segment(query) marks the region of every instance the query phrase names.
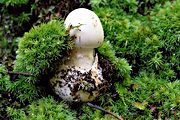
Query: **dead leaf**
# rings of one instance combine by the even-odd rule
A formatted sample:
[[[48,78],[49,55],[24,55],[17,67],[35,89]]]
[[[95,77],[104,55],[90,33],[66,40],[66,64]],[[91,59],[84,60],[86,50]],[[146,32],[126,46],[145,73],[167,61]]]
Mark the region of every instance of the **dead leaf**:
[[[140,103],[142,102],[133,102],[133,106],[141,110],[144,110],[146,107],[148,103],[149,102],[143,101],[145,102]]]

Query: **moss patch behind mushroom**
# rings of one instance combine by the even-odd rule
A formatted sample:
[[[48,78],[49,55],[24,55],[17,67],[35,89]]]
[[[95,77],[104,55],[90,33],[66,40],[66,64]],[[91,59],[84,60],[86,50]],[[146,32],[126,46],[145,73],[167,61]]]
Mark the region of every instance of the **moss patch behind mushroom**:
[[[35,98],[42,96],[40,85],[36,85],[41,81],[46,83],[44,75],[45,77],[48,73],[49,77],[51,72],[52,72],[56,65],[56,60],[60,64],[61,64],[68,54],[68,50],[72,47],[72,45],[64,27],[63,21],[61,21],[53,20],[46,24],[41,24],[40,26],[36,26],[33,28],[27,33],[25,33],[24,37],[20,40],[17,52],[17,55],[14,67],[14,72],[22,72],[31,74],[33,75],[28,77],[26,76],[19,75],[17,79],[11,82],[13,83],[10,89],[10,91],[15,92],[15,94],[22,102],[26,100],[31,101]]]
[[[180,52],[179,45],[179,31],[180,27],[179,23],[180,15],[179,17],[180,12],[179,8],[180,8],[179,0],[177,0],[172,4],[169,2],[165,2],[164,7],[160,7],[158,4],[151,13],[147,16],[142,16],[137,13],[132,14],[120,10],[117,6],[113,8],[109,7],[115,1],[106,3],[110,5],[105,5],[97,7],[92,7],[97,14],[102,22],[105,34],[105,41],[110,41],[113,47],[116,56],[121,58],[125,58],[132,67],[132,72],[131,72],[133,76],[138,75],[140,71],[144,70],[149,72],[153,72],[157,74],[161,74],[160,78],[161,77],[173,81],[179,76],[179,50]]]

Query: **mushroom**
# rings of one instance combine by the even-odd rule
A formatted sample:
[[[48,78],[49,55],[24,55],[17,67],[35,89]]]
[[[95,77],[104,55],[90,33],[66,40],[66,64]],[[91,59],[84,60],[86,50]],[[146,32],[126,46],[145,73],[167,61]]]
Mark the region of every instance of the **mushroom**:
[[[66,29],[69,29],[69,32],[70,36],[74,36],[75,38],[75,49],[72,56],[72,61],[70,61],[74,63],[68,63],[74,65],[75,65],[78,67],[84,68],[86,69],[90,69],[94,60],[94,48],[95,48],[99,47],[102,43],[104,39],[104,34],[102,26],[100,21],[97,15],[93,12],[87,9],[83,8],[79,8],[71,12],[67,17],[65,21],[65,25]]]
[[[94,49],[101,46],[103,42],[104,38],[104,35],[103,28],[99,19],[97,15],[93,12],[87,9],[83,8],[78,8],[70,13],[67,17],[65,21],[65,27],[68,31],[70,36],[74,38],[74,47],[73,49],[70,57],[64,64],[59,66],[59,68],[56,73],[57,73],[50,81],[51,84],[56,94],[63,99],[67,101],[81,102],[85,102],[94,100],[104,89],[104,85],[107,85],[107,80],[103,79],[102,72],[102,70],[98,63],[98,55],[96,54]]]

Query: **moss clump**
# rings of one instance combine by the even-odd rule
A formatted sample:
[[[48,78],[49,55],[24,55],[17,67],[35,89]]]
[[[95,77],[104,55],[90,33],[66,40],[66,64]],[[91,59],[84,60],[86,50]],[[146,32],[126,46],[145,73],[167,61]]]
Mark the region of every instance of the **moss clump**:
[[[46,97],[48,98],[43,98],[36,101],[35,101],[26,107],[27,108],[22,109],[18,109],[10,108],[10,106],[7,110],[9,115],[11,119],[18,120],[37,120],[35,119],[42,120],[73,120],[77,119],[75,117],[76,113],[71,110],[69,110],[68,105],[63,102],[60,102],[60,103],[56,101],[51,97]]]
[[[117,76],[121,76],[121,78],[126,79],[128,79],[130,77],[131,65],[130,67],[127,61],[127,60],[120,58],[116,57],[115,52],[115,51],[109,41],[105,41],[102,46],[98,48],[98,51],[100,55],[101,56],[106,59],[110,61],[111,64],[115,67],[115,71],[113,72],[116,72]],[[111,73],[112,75],[114,74],[112,73]],[[107,66],[103,66],[105,67]],[[104,69],[106,68],[102,68]]]
[[[44,75],[49,74],[52,72],[57,62],[57,60],[60,65],[63,61],[63,60],[68,53],[67,51],[72,47],[70,40],[67,33],[66,32],[64,26],[63,21],[61,21],[53,20],[46,24],[41,24],[40,26],[36,26],[33,28],[27,33],[26,32],[24,36],[20,41],[18,47],[16,60],[14,66],[14,72],[22,72],[31,74],[33,75],[28,77],[26,76],[19,75],[19,78],[15,81],[13,81],[13,83],[10,89],[22,102],[26,100],[31,101],[36,98],[42,95],[41,91],[40,93],[41,88],[38,84]],[[46,82],[45,80],[42,82]]]

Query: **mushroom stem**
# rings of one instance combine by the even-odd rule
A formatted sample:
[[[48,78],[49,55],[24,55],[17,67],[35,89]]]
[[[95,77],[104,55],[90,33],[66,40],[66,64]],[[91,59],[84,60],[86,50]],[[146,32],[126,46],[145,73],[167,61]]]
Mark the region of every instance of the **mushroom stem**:
[[[90,48],[77,48],[73,49],[73,50],[71,54],[71,56],[69,60],[66,64],[66,65],[71,66],[75,66],[77,70],[80,70],[81,72],[84,71],[89,71],[91,68],[93,64],[95,58],[94,49]]]

